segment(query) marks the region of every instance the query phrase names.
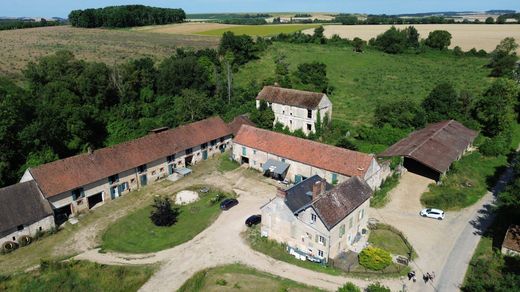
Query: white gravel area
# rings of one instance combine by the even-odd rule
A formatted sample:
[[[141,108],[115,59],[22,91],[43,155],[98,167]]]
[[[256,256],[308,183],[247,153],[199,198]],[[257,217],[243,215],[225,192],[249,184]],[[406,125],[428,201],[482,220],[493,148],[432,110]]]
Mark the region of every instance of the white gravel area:
[[[198,200],[199,198],[199,194],[196,192],[194,191],[185,190],[178,192],[175,197],[175,204],[180,205],[182,205],[192,203]]]

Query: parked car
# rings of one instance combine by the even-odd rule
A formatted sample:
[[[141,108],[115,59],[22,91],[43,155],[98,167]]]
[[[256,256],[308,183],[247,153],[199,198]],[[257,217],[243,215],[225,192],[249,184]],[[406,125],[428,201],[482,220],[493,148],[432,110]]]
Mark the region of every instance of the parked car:
[[[246,226],[250,227],[257,224],[261,223],[261,215],[257,214],[258,215],[253,215],[248,218],[247,218],[245,222]]]
[[[443,220],[444,218],[444,211],[437,209],[427,208],[420,211],[420,216],[424,217],[435,218],[433,219]]]
[[[230,199],[226,199],[221,202],[220,207],[223,210],[228,210],[234,206],[238,204],[238,200],[237,200],[233,198],[228,198]]]

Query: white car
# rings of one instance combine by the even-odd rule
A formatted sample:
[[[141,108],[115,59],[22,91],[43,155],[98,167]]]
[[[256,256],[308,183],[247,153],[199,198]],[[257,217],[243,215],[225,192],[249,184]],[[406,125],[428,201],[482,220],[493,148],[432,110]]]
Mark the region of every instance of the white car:
[[[419,214],[421,215],[419,216],[433,218],[435,219],[442,220],[444,219],[444,211],[437,209],[428,208],[421,210]]]

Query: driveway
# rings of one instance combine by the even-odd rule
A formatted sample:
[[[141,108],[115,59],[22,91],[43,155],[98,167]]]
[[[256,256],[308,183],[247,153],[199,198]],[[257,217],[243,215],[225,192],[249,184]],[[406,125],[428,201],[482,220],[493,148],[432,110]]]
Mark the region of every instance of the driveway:
[[[423,208],[420,203],[420,197],[423,192],[427,191],[428,185],[434,181],[407,171],[401,178],[398,186],[389,193],[391,201],[382,209],[371,209],[371,216],[384,223],[394,226],[404,233],[416,251],[419,256],[412,264],[412,268],[416,271],[418,278],[417,283],[406,281],[407,291],[459,291],[459,286],[462,282],[470,259],[480,238],[480,233],[476,230],[483,228],[487,223],[482,221],[481,217],[488,211],[493,199],[492,193],[488,193],[474,205],[456,212],[447,212],[444,221],[421,217],[417,214]],[[421,276],[427,272],[435,272],[436,277],[432,282],[424,283]]]

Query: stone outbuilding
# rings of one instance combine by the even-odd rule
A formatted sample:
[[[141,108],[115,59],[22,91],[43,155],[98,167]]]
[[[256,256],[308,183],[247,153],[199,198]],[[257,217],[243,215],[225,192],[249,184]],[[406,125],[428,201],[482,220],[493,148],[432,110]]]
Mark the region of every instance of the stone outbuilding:
[[[514,225],[510,225],[506,233],[502,246],[501,250],[502,254],[510,256],[520,256],[520,225],[518,225],[512,224]]]

